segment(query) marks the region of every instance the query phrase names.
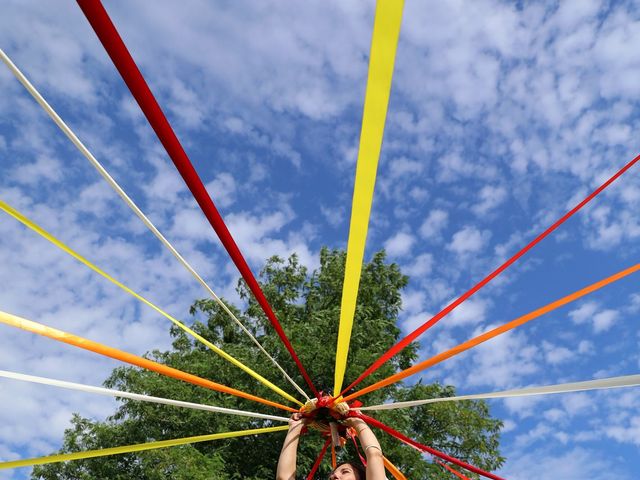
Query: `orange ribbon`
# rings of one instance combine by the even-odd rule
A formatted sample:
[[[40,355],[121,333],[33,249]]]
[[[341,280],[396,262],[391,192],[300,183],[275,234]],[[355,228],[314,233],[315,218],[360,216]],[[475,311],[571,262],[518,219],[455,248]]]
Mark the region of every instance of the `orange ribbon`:
[[[484,342],[518,327],[526,323],[608,285],[640,270],[640,264],[635,265],[586,287],[527,314],[517,318],[503,325],[478,336],[422,362],[362,389],[344,398],[345,402],[399,381],[456,355],[472,348]]]
[[[87,350],[143,368],[202,387],[243,398],[295,413],[296,409],[268,400],[250,394],[182,371],[102,344],[91,340],[28,320],[0,311],[0,322],[18,328]]]

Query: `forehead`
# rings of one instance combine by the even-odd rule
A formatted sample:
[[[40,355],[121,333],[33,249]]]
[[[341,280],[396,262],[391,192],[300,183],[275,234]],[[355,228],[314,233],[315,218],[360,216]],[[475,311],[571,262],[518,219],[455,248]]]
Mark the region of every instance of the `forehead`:
[[[354,473],[355,475],[355,468],[350,464],[346,463],[337,467],[334,471],[334,472],[339,473]]]

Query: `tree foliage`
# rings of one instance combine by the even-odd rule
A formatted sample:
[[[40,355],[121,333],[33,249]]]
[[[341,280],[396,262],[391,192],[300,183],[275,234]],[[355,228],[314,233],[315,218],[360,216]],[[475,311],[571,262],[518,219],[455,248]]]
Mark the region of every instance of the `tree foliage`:
[[[284,432],[209,442],[158,450],[35,467],[31,478],[48,480],[59,479],[273,479]],[[293,254],[288,260],[270,257],[260,275],[261,286],[300,358],[317,386],[327,392],[332,385],[345,256],[343,251],[322,249],[319,269],[309,273]],[[94,421],[74,415],[64,437],[63,453],[234,430],[270,426],[272,422],[126,400],[122,400],[115,413],[104,421]],[[373,415],[411,437],[484,469],[494,470],[503,463],[499,448],[500,421],[491,418],[485,402],[441,402],[417,408],[380,412]],[[401,292],[408,280],[394,263],[386,263],[384,252],[379,252],[363,268],[345,382],[350,382],[401,337],[397,322],[401,306]],[[171,351],[150,351],[149,358],[232,387],[280,402],[287,402],[174,326],[171,331],[174,340]],[[297,394],[271,363],[212,300],[197,300],[191,308],[194,330],[293,394]],[[105,383],[107,387],[156,396],[274,414],[273,408],[191,385],[132,367],[121,367],[114,370]],[[231,306],[235,313],[300,386],[305,385],[288,353],[244,283],[239,281],[238,291],[245,304],[243,311]],[[450,474],[431,463],[430,459],[381,432],[377,434],[386,455],[410,478],[450,478]],[[455,395],[453,386],[414,384],[394,385],[362,397],[366,404]],[[362,386],[375,382],[411,365],[417,359],[417,345],[413,344],[364,381]],[[318,434],[311,432],[301,440],[298,456],[298,474],[309,471],[323,442]],[[325,461],[317,478],[325,478],[329,469]],[[343,455],[356,457],[349,445]]]

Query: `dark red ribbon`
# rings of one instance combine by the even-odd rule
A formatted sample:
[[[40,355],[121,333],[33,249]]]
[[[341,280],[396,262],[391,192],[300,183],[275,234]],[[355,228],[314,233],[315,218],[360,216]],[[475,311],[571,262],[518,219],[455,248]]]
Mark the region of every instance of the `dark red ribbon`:
[[[380,357],[369,367],[352,383],[342,391],[341,395],[350,390],[407,346],[461,304],[473,295],[510,266],[582,208],[636,163],[640,158],[639,154],[589,195],[540,234],[495,270],[418,328],[399,341]]]
[[[223,245],[295,362],[308,385],[317,397],[317,391],[292,346],[261,289],[206,189],[136,64],[103,6],[99,0],[76,0],[120,74],[179,172],[202,210],[220,239]]]
[[[462,461],[425,445],[421,444],[377,420],[361,413],[354,412],[352,415],[363,419],[368,423],[377,427],[383,430],[401,441],[430,454],[440,458],[467,470],[493,480],[504,480],[503,478]]]

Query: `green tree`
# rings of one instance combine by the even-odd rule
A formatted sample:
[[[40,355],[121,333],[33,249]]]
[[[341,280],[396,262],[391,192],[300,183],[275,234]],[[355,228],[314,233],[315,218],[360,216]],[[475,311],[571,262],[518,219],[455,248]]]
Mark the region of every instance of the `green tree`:
[[[202,443],[187,446],[35,467],[31,476],[35,479],[273,479],[284,432]],[[300,358],[318,387],[327,393],[332,384],[345,257],[342,251],[321,249],[319,269],[309,274],[294,255],[287,260],[275,257],[269,259],[260,275],[261,286]],[[181,409],[148,403],[123,400],[115,413],[102,423],[75,416],[71,427],[65,433],[62,453],[272,425],[269,421],[258,421],[236,416]],[[485,402],[446,402],[410,409],[380,412],[374,415],[410,437],[484,469],[495,470],[505,461],[499,454],[499,433],[502,423],[491,418]],[[351,382],[381,354],[401,338],[397,320],[401,305],[401,292],[408,280],[394,263],[385,263],[385,252],[379,252],[363,268],[345,382]],[[189,372],[279,402],[284,400],[174,327],[171,331],[174,341],[171,351],[147,353],[149,358]],[[212,300],[197,300],[191,308],[194,330],[290,392],[296,394],[278,371]],[[121,367],[114,370],[105,383],[107,387],[157,396],[274,414],[272,408],[201,388],[132,367]],[[237,291],[246,304],[243,312],[231,306],[235,313],[299,385],[305,385],[288,353],[244,283],[240,280]],[[451,476],[415,450],[380,432],[378,436],[386,456],[410,478],[447,478]],[[420,383],[413,385],[394,385],[365,396],[362,400],[368,404],[432,397],[454,396],[454,387]],[[411,365],[417,357],[417,344],[412,344],[363,382],[362,386],[375,382]],[[301,440],[298,457],[298,474],[309,471],[323,442],[317,433],[311,432]],[[325,461],[317,478],[325,478],[329,470]],[[355,454],[349,444],[343,454],[352,458]]]

